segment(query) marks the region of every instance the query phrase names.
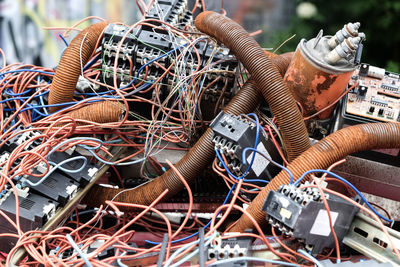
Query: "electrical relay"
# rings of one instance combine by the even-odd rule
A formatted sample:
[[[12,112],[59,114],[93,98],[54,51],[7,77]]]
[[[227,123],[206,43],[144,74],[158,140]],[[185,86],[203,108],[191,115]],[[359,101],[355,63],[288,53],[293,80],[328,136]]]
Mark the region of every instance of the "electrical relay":
[[[210,125],[210,126],[213,131],[213,140],[216,149],[220,150],[225,155],[229,169],[231,169],[236,176],[240,176],[244,174],[252,160],[253,153],[246,153],[246,163],[242,164],[242,156],[244,149],[249,147],[254,148],[263,153],[270,156],[274,161],[280,161],[277,151],[272,142],[265,135],[260,125],[258,125],[253,121],[243,116],[236,116],[232,114],[227,114],[222,111],[214,120]],[[270,180],[277,173],[278,169],[257,153],[254,157],[254,161],[246,177],[248,179],[257,179],[257,178]]]
[[[270,191],[263,205],[262,210],[266,212],[268,222],[285,234],[293,237],[305,243],[307,248],[314,254],[318,254],[325,248],[334,248],[334,239],[330,227],[328,217],[328,213],[324,206],[321,196],[317,188],[305,188],[301,189],[295,186],[283,185],[276,191]],[[329,194],[325,194],[327,201],[329,205],[333,228],[340,243],[348,231],[355,215],[359,209],[350,203],[338,197]]]

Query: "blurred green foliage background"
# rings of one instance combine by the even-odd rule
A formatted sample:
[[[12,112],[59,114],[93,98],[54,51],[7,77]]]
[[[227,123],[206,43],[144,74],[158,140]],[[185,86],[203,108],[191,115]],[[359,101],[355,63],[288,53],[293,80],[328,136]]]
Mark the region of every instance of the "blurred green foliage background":
[[[337,30],[341,29],[345,23],[360,21],[361,25],[360,31],[364,32],[367,38],[364,44],[362,62],[381,67],[393,72],[400,73],[400,0],[334,0],[336,1],[310,0],[306,1],[296,0],[297,16],[294,16],[288,29],[273,34],[270,40],[262,44],[265,47],[276,47],[295,33],[296,37],[291,40],[278,50],[281,52],[294,51],[299,41],[303,38],[310,39],[316,36],[320,29],[324,29],[324,35],[331,35],[335,34]],[[309,7],[315,6],[313,14],[309,16],[301,16],[301,12],[299,12],[299,5],[305,6],[304,3]]]

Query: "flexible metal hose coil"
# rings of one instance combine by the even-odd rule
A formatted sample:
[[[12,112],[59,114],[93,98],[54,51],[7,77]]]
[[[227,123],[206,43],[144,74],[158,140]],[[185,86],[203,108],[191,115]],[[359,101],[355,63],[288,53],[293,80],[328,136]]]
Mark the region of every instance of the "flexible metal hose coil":
[[[48,103],[51,105],[69,102],[73,100],[74,93],[79,76],[83,67],[88,61],[94,50],[97,42],[104,29],[108,24],[108,22],[99,22],[86,28],[73,39],[65,50],[57,67],[53,80],[51,84]],[[55,112],[65,106],[59,105],[58,106],[50,107],[50,112]]]
[[[91,190],[87,195],[83,202],[91,206],[98,206],[105,203],[106,200],[112,199],[118,194],[114,200],[116,201],[132,203],[149,204],[163,192],[166,188],[170,189],[167,196],[172,196],[182,190],[183,185],[179,178],[174,171],[168,170],[166,173],[146,184],[135,189],[121,193],[123,189],[116,189],[94,185]],[[183,176],[188,183],[192,182],[206,167],[210,165],[215,156],[214,145],[212,142],[212,130],[208,129],[184,157],[175,165],[178,170]],[[224,109],[225,112],[232,113],[237,115],[254,111],[261,101],[261,96],[254,80],[249,80],[235,96]],[[292,53],[287,53],[272,58],[272,61],[281,72],[283,77],[283,75],[289,65]]]
[[[299,178],[305,172],[312,169],[326,169],[332,164],[342,159],[348,155],[356,152],[374,149],[389,148],[400,148],[400,123],[371,123],[369,124],[362,124],[345,128],[333,133],[320,141],[290,163],[287,167],[293,174],[295,179]],[[266,221],[265,214],[261,209],[264,201],[269,191],[278,189],[280,185],[290,183],[290,177],[286,171],[282,170],[277,176],[270,181],[251,203],[247,210],[256,221],[261,224]],[[230,231],[235,232],[240,232],[253,227],[251,220],[247,217],[243,215]]]
[[[107,123],[120,121],[124,109],[122,105],[115,101],[103,101],[99,102],[96,102],[72,111],[66,114],[74,119],[78,119],[98,123]],[[77,124],[84,124],[83,122]]]
[[[270,60],[263,49],[259,45],[241,26],[232,20],[220,14],[210,11],[206,11],[197,16],[195,22],[197,29],[215,38],[226,45],[235,55],[248,71],[263,96],[268,103],[275,117],[280,128],[287,151],[289,161],[294,159],[310,147],[310,143],[308,133],[303,118],[297,105],[290,91],[283,81],[279,73],[273,66]]]

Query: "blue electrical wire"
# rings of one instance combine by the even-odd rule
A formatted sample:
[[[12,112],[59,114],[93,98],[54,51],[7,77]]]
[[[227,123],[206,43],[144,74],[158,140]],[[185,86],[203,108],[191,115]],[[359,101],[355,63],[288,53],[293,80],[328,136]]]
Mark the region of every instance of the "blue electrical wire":
[[[67,107],[66,107],[60,110],[62,110],[68,108],[68,107],[68,105],[74,105],[79,103],[82,101],[79,101],[75,102],[68,102],[55,104],[41,105],[37,105],[24,108],[19,111],[19,112],[23,112],[29,110],[40,108],[54,107],[57,106],[67,106]],[[96,99],[98,100],[90,100],[85,102],[88,103],[92,103],[102,101],[104,100],[100,100]],[[14,109],[2,109],[6,111],[12,111],[16,109]],[[48,113],[50,114],[45,114],[45,116],[48,116],[54,113]]]
[[[66,46],[67,48],[69,45],[65,38],[60,34],[59,35],[59,36],[62,40]]]
[[[269,181],[258,179],[245,179],[243,178],[247,172],[247,171],[240,177],[236,177],[229,169],[226,165],[219,151],[217,149],[215,150],[217,157],[224,168],[228,173],[230,176],[237,180],[239,180],[243,179],[244,182],[260,182],[268,184],[269,182]],[[252,162],[248,165],[251,166],[252,166]],[[255,148],[250,148],[253,149]]]
[[[17,100],[22,101],[25,99],[27,99],[30,97],[14,97],[12,98],[8,98],[1,101],[0,100],[0,104],[7,103],[5,102]]]
[[[11,96],[20,96],[28,93],[33,89],[31,88],[29,89],[20,93],[16,93],[12,92],[8,87],[5,91],[4,89],[4,93]],[[46,93],[48,93],[47,90]]]
[[[32,182],[28,180],[27,179],[23,181],[22,186],[25,187],[27,183],[28,184],[33,187],[34,187],[39,185],[49,177],[55,170],[59,169],[65,172],[72,173],[76,173],[82,171],[86,165],[87,161],[87,158],[83,156],[75,156],[77,157],[70,158],[63,161],[57,164],[53,162],[49,161],[48,162],[50,165],[55,166],[49,170],[47,174],[43,176],[40,180],[36,182]],[[77,169],[66,169],[61,166],[63,165],[70,162],[71,162],[76,160],[83,160],[83,163],[81,167]]]
[[[12,73],[29,72],[33,72],[49,75],[54,75],[54,72],[48,72],[39,70],[29,69],[20,69],[16,70],[12,70],[1,73],[0,72],[0,76],[4,76],[4,75]]]
[[[89,62],[84,66],[83,71],[85,71],[91,67],[93,65],[100,59],[101,59],[101,54],[100,54],[97,56]]]
[[[92,267],[92,265],[86,256],[80,249],[69,234],[66,234],[66,237],[69,242],[74,249],[84,261],[85,263],[88,267]]]
[[[23,102],[24,99],[27,99],[31,97],[29,96],[18,96],[20,97],[15,97],[7,98],[3,100],[0,101],[0,104],[10,101],[19,100]],[[39,97],[43,95],[47,94],[47,92],[42,92],[44,93],[41,93],[35,96],[34,98]]]
[[[295,186],[299,184],[305,177],[307,175],[311,173],[319,172],[322,173],[326,173],[341,181],[345,183],[353,189],[360,197],[369,208],[378,216],[382,219],[388,222],[392,223],[393,221],[383,216],[376,211],[372,206],[365,198],[359,190],[353,185],[345,179],[338,175],[330,171],[321,169],[314,169],[312,170],[306,171],[294,184]]]
[[[322,263],[317,259],[310,254],[305,251],[306,250],[298,249],[299,254],[300,253],[314,262],[317,267],[323,267]],[[337,263],[340,263],[340,261],[341,260],[337,259]]]
[[[130,83],[125,86],[119,89],[122,90],[128,88],[136,79],[136,77],[139,77],[140,72],[147,66],[153,62],[158,60],[168,55],[185,46],[189,44],[187,43],[184,44],[176,48],[171,50],[166,53],[159,56],[158,57],[151,60],[147,62],[138,69],[137,76],[133,78],[130,82]],[[136,93],[140,91],[139,88],[132,93]]]

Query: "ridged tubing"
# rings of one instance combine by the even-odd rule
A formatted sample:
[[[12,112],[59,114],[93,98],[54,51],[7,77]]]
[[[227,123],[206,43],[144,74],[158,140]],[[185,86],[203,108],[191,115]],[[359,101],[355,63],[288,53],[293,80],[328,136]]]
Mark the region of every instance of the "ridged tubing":
[[[112,101],[103,101],[101,102],[97,102],[77,109],[65,114],[66,115],[71,117],[74,119],[78,119],[85,120],[98,123],[102,123],[117,122],[121,120],[121,116],[124,109],[123,108],[120,103]],[[77,123],[81,125],[85,123],[83,123]]]
[[[183,185],[179,178],[173,170],[168,170],[167,172],[148,183],[135,189],[123,193],[114,199],[116,201],[132,203],[138,203],[148,205],[161,194],[167,187],[169,191],[166,197],[170,197],[182,190]],[[175,166],[188,183],[192,182],[213,160],[215,156],[214,145],[212,142],[212,131],[209,127],[202,136],[189,151]],[[225,112],[230,113],[239,114],[252,112],[256,108],[259,103],[259,95],[254,82],[248,81],[243,87],[235,96],[225,108]],[[114,189],[95,185],[87,195],[84,202],[91,206],[98,206],[109,200],[123,190],[121,189]]]
[[[148,183],[135,189],[121,193],[122,189],[116,189],[94,185],[90,191],[82,202],[94,207],[104,204],[106,200],[112,199],[119,194],[114,200],[119,202],[136,203],[147,205],[151,203],[157,197],[167,188],[169,189],[167,197],[171,197],[183,189],[183,185],[174,171],[168,170],[167,172]],[[208,129],[183,158],[175,165],[178,170],[183,176],[188,183],[191,183],[203,170],[209,166],[215,157],[214,146],[212,142],[212,130]],[[254,81],[249,80],[235,96],[224,109],[225,112],[232,113],[237,115],[251,112],[256,109],[260,102],[262,97],[258,90]],[[292,52],[272,57],[272,63],[276,64],[276,68],[281,70],[283,76],[290,63]],[[121,207],[123,210],[128,208]]]
[[[81,67],[87,63],[91,56],[98,40],[104,29],[108,24],[108,22],[99,22],[86,28],[73,39],[65,50],[58,65],[52,82],[50,88],[49,99],[48,101],[50,105],[56,104],[60,104],[72,101],[76,87],[76,84],[81,73]],[[50,112],[55,112],[64,106],[56,106],[54,107],[50,107]],[[82,54],[82,64],[80,59]]]
[[[285,74],[292,59],[294,55],[294,52],[288,52],[278,55],[269,52],[265,52],[266,55],[269,56],[270,59],[272,64],[282,77],[284,77]]]
[[[368,124],[362,124],[345,128],[333,133],[314,145],[290,163],[287,167],[293,174],[296,180],[305,172],[312,169],[326,169],[332,164],[342,159],[348,155],[356,152],[374,149],[393,148],[400,148],[400,123],[372,123]],[[266,224],[266,219],[265,214],[261,209],[264,201],[270,190],[277,190],[280,185],[290,183],[290,176],[283,170],[263,189],[251,203],[247,210],[259,224]],[[229,231],[234,232],[241,232],[246,229],[253,228],[253,224],[249,218],[243,215],[237,222],[234,227]]]
[[[201,13],[196,17],[195,24],[199,30],[215,38],[226,45],[235,55],[248,71],[260,90],[262,95],[268,103],[276,119],[284,140],[289,161],[293,160],[303,152],[307,150],[310,146],[309,136],[302,116],[298,107],[290,91],[283,81],[277,70],[272,67],[271,61],[264,51],[259,45],[240,25],[228,18],[215,12],[210,11],[206,11]]]

